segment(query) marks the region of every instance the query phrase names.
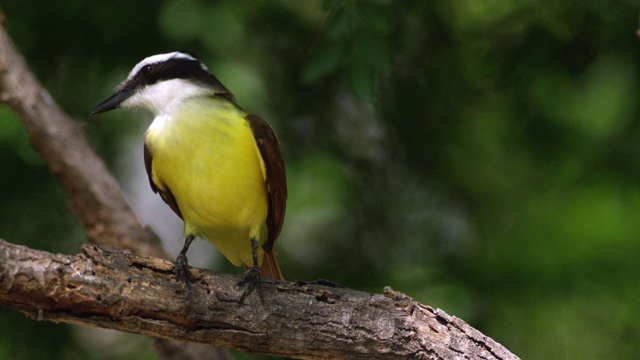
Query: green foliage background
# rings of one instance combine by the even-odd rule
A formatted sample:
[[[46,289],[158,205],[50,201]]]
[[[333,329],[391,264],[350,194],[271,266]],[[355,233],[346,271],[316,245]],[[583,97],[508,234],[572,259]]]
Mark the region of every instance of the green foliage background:
[[[114,171],[123,157],[142,164],[140,152],[125,154],[122,146],[141,125],[140,115],[123,112],[92,120],[88,114],[142,57],[175,49],[188,49],[199,55],[236,96],[240,105],[272,122],[280,137],[288,169],[290,197],[284,232],[278,244],[284,274],[291,279],[329,279],[357,289],[378,292],[386,285],[462,318],[524,359],[633,359],[640,350],[640,92],[638,21],[639,4],[634,1],[378,1],[105,1],[26,2],[1,1],[9,33],[49,92],[84,127],[94,146]],[[86,237],[66,207],[64,195],[42,161],[32,149],[18,120],[6,107],[0,105],[0,238],[53,252],[76,253]],[[116,334],[93,336],[90,330],[29,320],[14,312],[0,308],[0,359],[69,359],[156,358],[150,343],[146,338]],[[227,265],[217,271],[239,271]]]

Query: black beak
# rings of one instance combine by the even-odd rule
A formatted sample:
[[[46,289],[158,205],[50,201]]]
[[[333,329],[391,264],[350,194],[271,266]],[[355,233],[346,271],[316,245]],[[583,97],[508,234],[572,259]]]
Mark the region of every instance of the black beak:
[[[91,112],[91,115],[95,115],[101,113],[115,109],[119,107],[121,103],[134,94],[134,90],[128,89],[124,89],[115,93],[100,104]]]

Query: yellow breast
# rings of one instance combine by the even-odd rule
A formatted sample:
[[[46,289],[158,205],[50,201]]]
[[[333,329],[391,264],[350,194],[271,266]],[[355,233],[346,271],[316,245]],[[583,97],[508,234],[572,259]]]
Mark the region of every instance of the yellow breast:
[[[264,164],[243,111],[224,99],[201,97],[188,100],[174,109],[171,114],[159,115],[145,133],[145,142],[152,156],[151,178],[158,188],[172,192],[181,211],[185,224],[185,235],[191,233],[197,236],[205,236],[235,265],[252,265],[250,239],[255,237],[261,245],[266,241],[266,220],[268,209]]]

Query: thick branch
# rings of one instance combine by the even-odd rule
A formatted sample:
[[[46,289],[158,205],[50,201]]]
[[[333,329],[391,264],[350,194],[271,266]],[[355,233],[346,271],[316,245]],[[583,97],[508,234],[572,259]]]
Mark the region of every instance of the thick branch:
[[[256,294],[249,297],[244,304],[238,303],[243,291],[233,289],[240,276],[216,274],[194,269],[195,281],[190,289],[175,281],[172,272],[172,263],[158,258],[147,258],[87,244],[79,256],[55,255],[0,241],[0,303],[37,319],[95,326],[165,338],[206,343],[246,351],[301,358],[327,359],[333,358],[368,359],[442,359],[460,357],[475,359],[518,359],[503,347],[457,318],[418,303],[406,296],[387,288],[384,295],[365,293],[335,286],[293,282],[263,283],[264,304]]]

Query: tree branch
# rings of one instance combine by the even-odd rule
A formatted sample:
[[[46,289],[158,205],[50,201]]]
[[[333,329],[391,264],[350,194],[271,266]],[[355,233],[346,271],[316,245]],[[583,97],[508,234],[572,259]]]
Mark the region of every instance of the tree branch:
[[[29,69],[24,59],[18,52],[4,29],[0,25],[0,102],[7,103],[20,118],[27,132],[32,145],[43,157],[49,168],[59,181],[69,200],[69,206],[85,228],[88,235],[94,243],[130,250],[140,254],[168,258],[155,234],[142,226],[126,201],[115,179],[88,143],[81,127],[65,114],[41,85]]]
[[[459,357],[483,359],[518,359],[503,347],[457,318],[448,315],[441,310],[422,305],[407,296],[386,288],[384,294],[369,294],[335,286],[296,282],[267,282],[263,283],[264,303],[256,296],[250,296],[245,304],[238,302],[243,292],[234,288],[241,275],[218,274],[193,268],[195,280],[190,289],[174,280],[171,262],[156,258],[149,258],[93,245],[84,245],[82,254],[75,256],[51,254],[0,241],[0,304],[18,310],[36,319],[102,327],[163,338],[199,342],[245,351],[300,358],[319,359],[339,358],[358,359],[370,358],[383,359],[441,359]]]

